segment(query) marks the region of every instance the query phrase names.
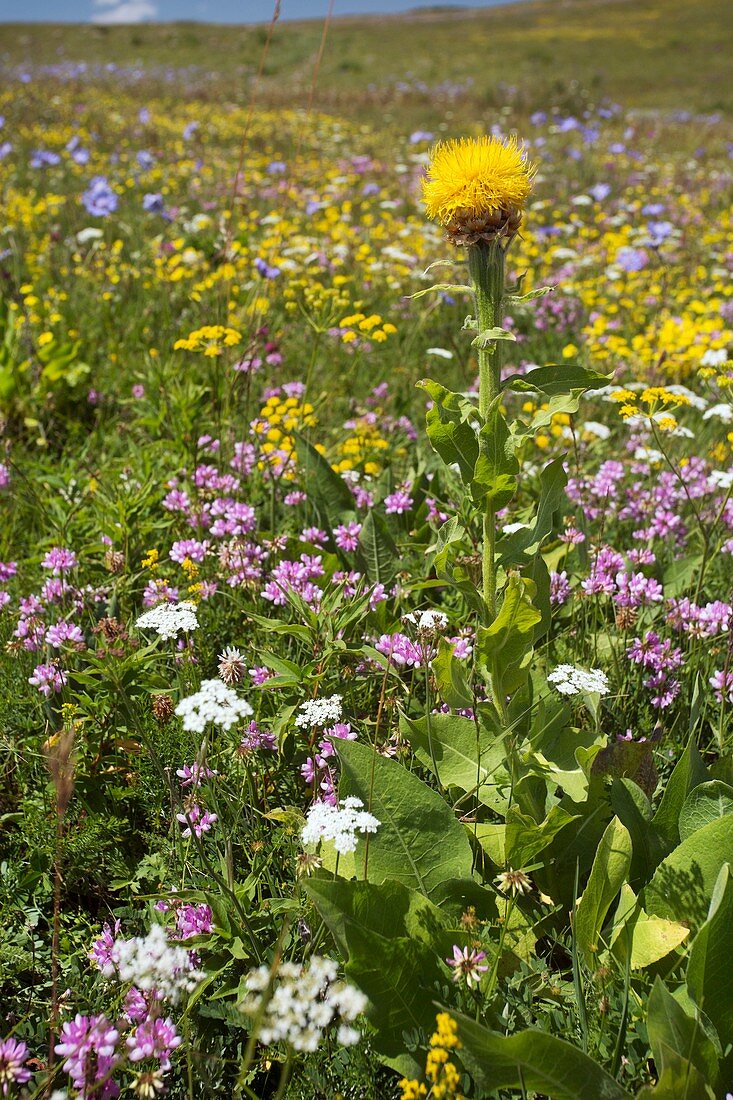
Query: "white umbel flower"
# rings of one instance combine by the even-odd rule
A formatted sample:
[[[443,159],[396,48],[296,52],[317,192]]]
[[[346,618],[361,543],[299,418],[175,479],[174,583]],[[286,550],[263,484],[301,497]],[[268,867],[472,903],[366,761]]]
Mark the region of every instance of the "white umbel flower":
[[[337,981],[338,966],[333,960],[313,956],[308,964],[282,963],[274,976],[266,965],[251,971],[246,980],[248,995],[239,1007],[246,1015],[257,1016],[262,1008],[263,997],[270,986],[271,994],[264,1008],[259,1033],[259,1040],[266,1044],[286,1042],[299,1052],[315,1052],[328,1027],[336,1025],[338,1042],[346,1046],[355,1044],[361,1037],[359,1031],[350,1025],[367,1006],[367,999],[358,989],[344,982]]]
[[[178,1003],[184,995],[192,991],[205,975],[192,965],[190,953],[184,948],[170,943],[164,928],[158,924],[153,924],[145,937],[134,937],[128,940],[120,939],[116,941],[111,954],[120,981],[129,982],[142,991],[155,991],[159,998]]]
[[[445,630],[448,625],[448,618],[446,614],[433,608],[421,611],[409,612],[402,616],[402,621],[406,624],[416,626],[418,633],[430,635],[437,634]]]
[[[199,691],[183,699],[176,708],[175,714],[182,719],[184,730],[202,734],[208,721],[226,730],[237,724],[240,720],[253,714],[251,706],[220,679],[203,680]]]
[[[295,721],[296,726],[307,729],[316,726],[325,728],[340,720],[342,713],[342,696],[337,693],[327,698],[310,700],[300,705]]]
[[[315,803],[308,812],[306,824],[301,833],[301,838],[304,845],[314,845],[323,840],[333,841],[335,850],[343,855],[356,850],[357,834],[375,833],[381,823],[370,813],[364,810],[362,801],[355,797],[348,797],[335,806],[325,802]]]
[[[176,638],[178,634],[183,632],[187,633],[198,628],[198,623],[195,604],[189,601],[182,601],[176,604],[162,603],[157,605],[146,612],[137,619],[135,625],[142,629],[153,629],[163,640],[171,640]]]
[[[548,681],[553,684],[557,691],[564,695],[574,695],[582,693],[595,693],[603,696],[609,693],[609,684],[605,673],[598,669],[592,669],[586,670],[566,663],[555,668],[548,676]]]

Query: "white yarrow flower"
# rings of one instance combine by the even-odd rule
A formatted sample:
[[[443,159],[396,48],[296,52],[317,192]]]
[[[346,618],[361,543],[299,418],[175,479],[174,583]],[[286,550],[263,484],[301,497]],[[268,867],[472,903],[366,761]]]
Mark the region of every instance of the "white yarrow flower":
[[[548,680],[562,695],[574,695],[582,693],[605,695],[610,691],[607,677],[601,670],[595,669],[586,670],[572,665],[564,664],[555,668],[548,676]]]
[[[306,823],[301,833],[301,840],[304,845],[314,845],[323,840],[332,840],[336,851],[342,854],[355,851],[357,840],[357,833],[375,833],[381,822],[370,813],[364,810],[362,801],[354,797],[348,797],[335,806],[325,802],[316,802],[308,812]]]
[[[220,679],[203,680],[199,691],[183,699],[176,708],[175,714],[183,719],[183,730],[199,733],[203,732],[207,723],[210,722],[226,730],[237,724],[240,720],[253,714],[251,706]]]
[[[340,720],[342,715],[342,696],[338,694],[326,698],[310,700],[300,705],[295,721],[297,727],[306,729],[316,726],[325,728]]]
[[[448,618],[446,614],[433,608],[421,611],[409,612],[402,616],[402,621],[407,624],[415,626],[420,633],[433,634],[438,633],[446,629],[448,625]]]
[[[271,983],[271,995],[264,1008],[258,1038],[265,1044],[287,1042],[297,1051],[314,1053],[329,1026],[336,1025],[338,1042],[346,1046],[355,1044],[361,1037],[359,1031],[350,1025],[367,1006],[367,999],[357,988],[337,980],[338,966],[333,960],[313,956],[308,964],[302,966],[288,962],[282,963],[274,976],[265,965],[251,971],[246,980],[248,995],[239,1007],[246,1015],[257,1016],[261,1010],[263,995]]]
[[[166,640],[175,639],[179,633],[193,631],[199,627],[196,612],[196,605],[189,601],[182,601],[177,604],[167,603],[160,603],[146,612],[137,619],[135,625],[142,629],[152,629],[162,638]]]
[[[170,943],[164,928],[158,924],[153,924],[146,937],[134,937],[128,940],[117,939],[111,953],[120,982],[130,982],[139,989],[148,992],[155,990],[159,997],[175,1004],[186,994],[192,991],[205,974],[193,966],[189,951],[182,947]]]

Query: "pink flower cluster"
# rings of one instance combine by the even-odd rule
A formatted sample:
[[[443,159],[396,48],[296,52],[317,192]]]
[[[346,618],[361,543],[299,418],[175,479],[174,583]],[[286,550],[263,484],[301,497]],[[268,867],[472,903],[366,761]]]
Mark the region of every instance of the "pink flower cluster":
[[[309,756],[301,768],[301,774],[305,782],[313,790],[315,798],[336,806],[338,799],[335,788],[335,775],[332,762],[336,754],[331,739],[353,741],[357,739],[357,735],[348,722],[338,722],[326,730],[313,756]]]

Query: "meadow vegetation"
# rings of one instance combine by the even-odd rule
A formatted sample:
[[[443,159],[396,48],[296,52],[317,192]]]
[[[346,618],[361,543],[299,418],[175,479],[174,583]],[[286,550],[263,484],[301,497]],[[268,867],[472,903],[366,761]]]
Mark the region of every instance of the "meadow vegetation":
[[[0,86],[0,914],[0,1094],[16,1097],[420,1100],[515,1097],[726,1100],[733,1087],[733,1022],[727,965],[733,946],[733,365],[730,91],[723,76],[731,35],[719,3],[528,3],[506,9],[333,23],[316,71],[322,24],[237,29],[193,26],[3,28]],[[464,136],[478,140],[435,153],[435,142]]]

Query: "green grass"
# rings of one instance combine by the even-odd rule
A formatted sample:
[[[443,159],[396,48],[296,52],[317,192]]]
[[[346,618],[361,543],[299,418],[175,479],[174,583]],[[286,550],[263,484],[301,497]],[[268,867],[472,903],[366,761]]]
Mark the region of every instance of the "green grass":
[[[473,81],[470,94],[462,96],[451,109],[467,117],[512,101],[533,110],[568,96],[569,104],[580,89],[594,97],[607,96],[627,106],[664,111],[683,109],[695,112],[730,111],[733,106],[733,85],[729,78],[733,31],[727,0],[533,0],[487,10],[425,11],[397,16],[343,17],[332,23],[315,91],[316,104],[347,114],[389,118],[394,109],[405,120],[404,105],[391,89],[392,83],[410,76],[433,87],[444,81]],[[12,24],[3,27],[0,57],[5,64],[53,64],[63,60],[173,67],[196,66],[201,72],[189,79],[190,91],[248,101],[268,30],[263,26],[233,26],[178,23],[174,24],[124,26]],[[321,20],[278,24],[268,55],[259,99],[269,102],[292,102],[308,96],[322,32]],[[445,99],[411,93],[409,115],[419,118],[446,112]]]

